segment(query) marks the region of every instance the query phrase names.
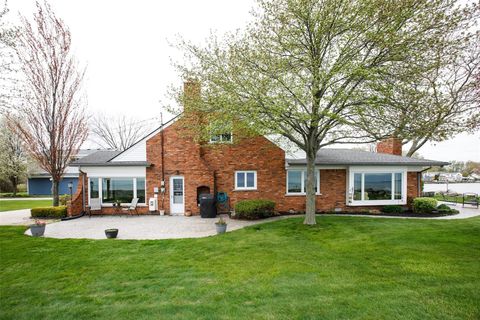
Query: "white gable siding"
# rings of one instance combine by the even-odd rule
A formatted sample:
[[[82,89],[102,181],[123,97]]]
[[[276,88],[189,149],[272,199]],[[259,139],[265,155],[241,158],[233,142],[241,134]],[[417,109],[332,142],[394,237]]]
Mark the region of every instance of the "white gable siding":
[[[124,161],[146,161],[146,139],[143,139],[143,140],[137,143],[137,144],[126,150],[122,153],[110,161],[113,161],[111,162]]]
[[[146,177],[146,167],[138,167],[130,166],[132,167],[120,166],[115,166],[113,167],[81,167],[81,170],[86,173],[89,178],[96,177],[105,178],[114,177],[112,178],[131,177]]]

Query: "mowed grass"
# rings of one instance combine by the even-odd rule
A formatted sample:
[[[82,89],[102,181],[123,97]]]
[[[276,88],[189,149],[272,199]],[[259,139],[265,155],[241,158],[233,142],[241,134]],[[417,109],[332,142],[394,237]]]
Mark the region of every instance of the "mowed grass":
[[[35,208],[38,207],[47,207],[52,206],[52,200],[0,200],[0,212],[7,211],[25,209]]]
[[[301,217],[254,226],[220,236],[197,239],[146,241],[102,240],[65,240],[26,237],[22,227],[0,227],[0,318],[5,319],[261,319],[480,319],[480,219],[449,221],[362,218],[358,217],[324,217],[318,217],[318,225],[313,227],[303,226]]]

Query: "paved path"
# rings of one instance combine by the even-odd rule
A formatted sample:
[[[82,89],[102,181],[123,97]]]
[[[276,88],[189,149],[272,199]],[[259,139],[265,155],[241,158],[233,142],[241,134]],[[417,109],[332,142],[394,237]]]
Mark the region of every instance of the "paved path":
[[[20,210],[8,211],[0,212],[0,225],[28,225],[33,223],[33,221],[30,217],[30,209],[22,209]]]
[[[339,215],[331,214],[325,214],[331,216],[338,216],[359,217],[382,218],[405,219],[420,219],[443,220],[448,220],[465,219],[480,216],[480,209],[472,207],[468,207],[462,208],[462,204],[458,204],[456,205],[451,203],[443,202],[439,202],[439,204],[446,204],[455,209],[459,211],[459,213],[455,215],[436,217],[411,217],[397,216],[367,215],[353,214],[355,215],[343,214]]]
[[[451,216],[439,217],[434,219],[450,220],[455,219],[462,219],[480,216],[480,209],[472,207],[473,206],[467,206],[463,209],[462,204],[455,204],[444,202],[439,202],[439,204],[442,203],[449,205],[450,207],[455,209],[459,211],[459,214]]]
[[[75,238],[106,239],[104,230],[110,228],[115,228],[119,229],[118,239],[166,239],[189,238],[197,238],[210,236],[216,234],[215,222],[219,219],[203,219],[198,216],[189,217],[181,216],[99,216],[95,217],[83,217],[71,220],[52,223],[46,226],[45,237],[58,238]],[[224,220],[228,223],[227,232],[239,229],[247,226],[287,218],[288,216],[275,217],[258,221],[244,221],[229,219],[227,215],[223,215]],[[27,230],[25,234],[31,235],[30,230]]]
[[[104,230],[108,228],[119,228],[119,239],[162,239],[185,238],[196,238],[210,236],[216,234],[215,225],[216,219],[203,219],[198,216],[191,217],[177,216],[99,216],[91,218],[87,217],[66,221],[59,221],[47,224],[45,236],[55,238],[80,238],[101,239],[105,239]],[[462,208],[460,204],[456,206],[448,204],[461,212],[452,216],[428,218],[402,217],[396,217],[365,215],[328,215],[331,216],[358,216],[372,218],[418,219],[434,219],[443,220],[462,219],[480,216],[480,210],[473,208]],[[32,223],[32,219],[30,219],[30,209],[25,209],[13,211],[0,212],[0,225],[28,225]],[[284,216],[271,218],[259,221],[248,221],[232,220],[225,216],[224,217],[228,224],[227,231],[231,231],[240,229],[246,226],[288,218],[293,216]],[[28,229],[26,234],[30,234]]]

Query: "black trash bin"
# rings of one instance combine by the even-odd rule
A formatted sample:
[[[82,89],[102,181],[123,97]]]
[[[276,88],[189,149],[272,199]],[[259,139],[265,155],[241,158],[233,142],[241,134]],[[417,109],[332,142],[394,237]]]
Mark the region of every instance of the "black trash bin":
[[[215,198],[213,194],[202,194],[200,197],[200,214],[202,218],[215,218],[217,214],[217,211]]]

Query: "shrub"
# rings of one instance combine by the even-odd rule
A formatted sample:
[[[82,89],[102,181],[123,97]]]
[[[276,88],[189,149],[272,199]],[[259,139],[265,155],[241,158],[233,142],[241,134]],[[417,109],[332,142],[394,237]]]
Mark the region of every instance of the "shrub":
[[[31,214],[32,218],[62,218],[67,216],[67,207],[65,206],[61,206],[57,207],[48,207],[32,208],[31,210]]]
[[[382,208],[382,212],[387,213],[402,213],[403,211],[403,210],[402,206],[396,205],[387,205]]]
[[[449,210],[451,209],[448,205],[444,204],[440,204],[439,206],[438,204],[437,210]]]
[[[455,214],[459,213],[459,211],[448,206],[449,205],[443,204],[439,204],[437,208],[438,213],[443,214]]]
[[[62,195],[60,195],[59,198],[59,203],[62,207],[63,206],[67,205],[67,202],[70,201],[70,195],[66,194]]]
[[[245,200],[237,202],[235,206],[235,215],[232,217],[239,219],[245,219],[249,220],[260,219],[270,217],[274,215],[275,202],[270,200],[258,199],[254,200]]]
[[[413,200],[413,209],[415,213],[424,213],[428,214],[433,212],[436,208],[437,204],[437,200],[433,198],[418,197]]]

